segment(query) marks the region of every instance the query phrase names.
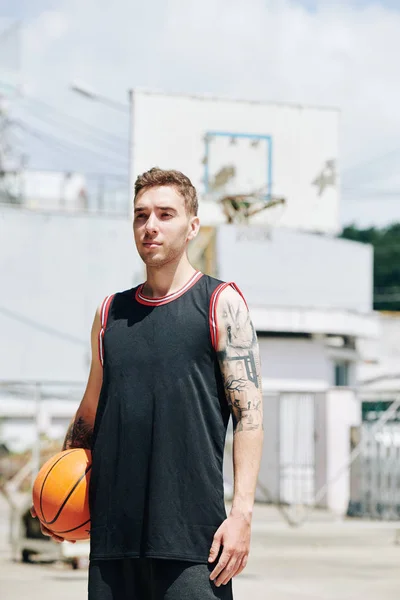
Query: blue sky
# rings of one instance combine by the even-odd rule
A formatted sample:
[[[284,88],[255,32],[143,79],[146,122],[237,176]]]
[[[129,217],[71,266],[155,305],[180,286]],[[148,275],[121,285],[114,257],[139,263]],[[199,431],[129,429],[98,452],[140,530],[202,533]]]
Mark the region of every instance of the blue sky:
[[[43,10],[56,9],[59,4],[58,0],[0,0],[0,15],[4,17],[19,18],[28,18],[32,16],[40,14]],[[395,10],[400,10],[400,4],[399,0],[304,0],[295,0],[292,4],[298,4],[311,11],[316,12],[322,7],[327,5],[336,6],[341,3],[354,8],[362,9],[368,6],[374,5],[378,5]],[[270,0],[266,0],[266,5],[270,5]]]
[[[168,92],[207,93],[232,97],[334,106],[342,109],[340,154],[343,186],[342,217],[344,222],[356,220],[362,224],[383,223],[400,219],[400,203],[396,194],[400,189],[400,89],[398,61],[400,54],[400,0],[367,1],[283,0],[201,0],[116,0],[112,3],[104,0],[0,0],[0,29],[16,18],[23,20],[21,80],[28,94],[98,129],[87,129],[74,120],[68,131],[61,128],[68,120],[42,105],[27,101],[14,103],[14,116],[25,119],[31,126],[30,146],[35,152],[36,167],[73,168],[81,154],[73,143],[89,144],[92,151],[85,155],[85,170],[113,172],[122,175],[126,172],[127,119],[124,115],[77,97],[68,88],[73,79],[86,82],[101,94],[125,103],[127,88],[136,86],[161,89]],[[107,137],[108,159],[101,153],[99,129],[111,132]],[[70,149],[53,138],[62,135]],[[44,130],[49,137],[40,140],[36,134]]]
[[[342,0],[342,3],[354,8],[362,9],[369,6],[374,5],[379,5],[391,9],[396,10],[400,10],[400,4],[399,0],[384,0],[380,1],[374,0]],[[324,5],[329,5],[334,6],[340,4],[340,0],[298,0],[298,4],[302,5],[308,10],[315,12],[319,9]]]
[[[0,16],[6,18],[11,18],[25,19],[40,14],[42,11],[57,7],[57,0],[0,0]]]

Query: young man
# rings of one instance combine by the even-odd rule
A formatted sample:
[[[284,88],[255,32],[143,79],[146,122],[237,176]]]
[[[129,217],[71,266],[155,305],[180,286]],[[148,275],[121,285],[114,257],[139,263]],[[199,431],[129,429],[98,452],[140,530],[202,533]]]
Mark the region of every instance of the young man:
[[[199,231],[196,190],[183,173],[155,168],[138,177],[135,186],[133,230],[137,249],[146,266],[146,282],[138,287],[107,297],[96,314],[92,330],[92,363],[85,394],[68,431],[63,448],[82,447],[91,448],[93,460],[90,495],[91,517],[91,549],[89,573],[89,600],[200,600],[232,598],[232,578],[244,569],[249,554],[252,512],[263,439],[263,418],[260,368],[257,341],[246,303],[234,284],[224,283],[195,270],[187,258],[187,246]],[[230,413],[233,420],[234,497],[229,516],[225,512],[222,468],[225,437]]]

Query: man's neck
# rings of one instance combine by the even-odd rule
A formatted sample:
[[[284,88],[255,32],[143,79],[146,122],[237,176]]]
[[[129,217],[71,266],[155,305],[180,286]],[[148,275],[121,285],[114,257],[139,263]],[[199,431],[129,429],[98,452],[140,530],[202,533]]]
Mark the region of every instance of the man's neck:
[[[160,268],[146,267],[146,281],[142,291],[145,296],[156,298],[163,297],[179,290],[187,283],[196,271],[193,266],[189,262],[186,256],[185,259],[180,261],[178,264],[164,265]]]

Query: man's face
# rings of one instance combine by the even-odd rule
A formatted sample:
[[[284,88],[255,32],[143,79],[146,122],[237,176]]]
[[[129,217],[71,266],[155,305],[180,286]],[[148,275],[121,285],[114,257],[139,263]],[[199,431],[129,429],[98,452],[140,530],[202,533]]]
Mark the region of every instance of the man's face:
[[[185,251],[188,241],[196,236],[199,225],[199,218],[189,216],[186,212],[184,198],[171,186],[159,186],[142,191],[136,198],[134,206],[134,217],[133,226],[135,241],[139,255],[147,266],[158,267],[179,260]]]

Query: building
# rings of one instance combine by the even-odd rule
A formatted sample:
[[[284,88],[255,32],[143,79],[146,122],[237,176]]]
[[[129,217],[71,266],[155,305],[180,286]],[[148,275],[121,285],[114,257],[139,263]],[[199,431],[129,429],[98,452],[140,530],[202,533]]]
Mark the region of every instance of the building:
[[[371,389],[375,387],[379,391],[384,386],[388,389],[394,390],[398,388],[400,392],[400,382],[396,383],[400,378],[400,313],[396,312],[380,311],[375,314],[379,322],[380,334],[378,339],[368,339],[360,341],[360,349],[364,359],[359,363],[358,374],[358,381],[360,386]]]
[[[353,446],[358,442],[360,451],[355,459],[351,469],[351,494],[348,513],[360,517],[391,520],[398,520],[400,515],[400,490],[398,474],[398,467],[400,456],[400,370],[399,366],[400,354],[400,314],[396,312],[380,312],[376,314],[379,321],[380,333],[379,338],[359,341],[361,358],[358,368],[358,386],[362,415],[361,425],[353,430]]]
[[[29,209],[47,211],[62,211],[71,212],[88,210],[88,193],[86,181],[84,175],[77,173],[67,172],[24,170],[21,174],[21,203]]]
[[[372,309],[372,248],[337,239],[340,205],[338,155],[339,113],[336,109],[220,99],[204,96],[183,96],[134,90],[131,94],[132,121],[131,178],[154,165],[169,168],[178,164],[190,177],[202,194],[201,216],[203,223],[216,229],[214,242],[210,233],[204,245],[214,243],[215,255],[214,272],[223,279],[234,279],[247,297],[260,341],[264,388],[268,401],[267,441],[260,479],[260,496],[292,504],[317,501],[340,513],[346,512],[349,495],[349,472],[342,470],[349,458],[351,427],[360,424],[361,410],[354,389],[360,357],[360,342],[377,338],[379,325]],[[226,205],[234,209],[248,202],[253,206],[272,205],[249,219],[242,218],[243,226],[226,226]]]
[[[334,110],[132,92],[131,178],[155,164],[165,168],[178,167],[189,175],[198,188],[203,229],[189,250],[196,265],[207,273],[236,282],[246,295],[260,340],[267,431],[258,498],[291,504],[318,503],[340,513],[346,512],[349,496],[349,473],[337,476],[349,457],[350,429],[360,423],[361,411],[354,388],[359,360],[359,340],[376,338],[379,326],[372,310],[372,248],[335,237],[339,229],[338,152],[338,112]],[[0,326],[6,342],[0,346],[0,380],[85,382],[89,358],[89,332],[95,308],[106,294],[143,282],[144,269],[135,252],[129,219],[97,215],[32,212],[5,206],[1,209],[0,270],[7,293],[0,308]],[[275,198],[285,200],[270,209],[262,210],[245,223],[223,224],[226,219],[226,199],[246,196],[250,205],[270,203]],[[60,419],[68,420],[51,408],[51,384],[39,392],[48,396],[47,413],[31,410],[31,438],[45,432],[59,432]],[[3,395],[4,405],[10,406],[10,386]],[[59,408],[62,394],[53,392],[54,401]],[[78,398],[71,394],[71,415]],[[34,430],[32,417],[38,414]],[[3,422],[3,431],[12,426]]]
[[[253,194],[264,200],[283,199],[285,204],[278,204],[274,209],[261,212],[251,220],[252,224],[288,227],[297,230],[334,234],[340,230],[339,215],[339,181],[338,164],[339,112],[335,109],[285,104],[244,101],[203,96],[185,96],[133,90],[130,95],[132,108],[131,131],[131,182],[140,173],[155,165],[165,168],[179,168],[190,177],[202,197],[201,216],[204,224],[216,225],[226,222],[223,210],[218,201],[225,196]]]

